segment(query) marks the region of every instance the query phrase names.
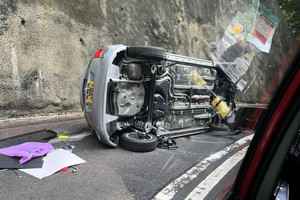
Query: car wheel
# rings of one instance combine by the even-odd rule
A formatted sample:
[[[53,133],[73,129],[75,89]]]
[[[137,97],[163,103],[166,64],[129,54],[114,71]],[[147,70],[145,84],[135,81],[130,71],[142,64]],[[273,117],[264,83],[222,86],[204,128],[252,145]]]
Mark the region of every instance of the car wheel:
[[[157,137],[155,135],[151,134],[146,134],[144,138],[139,137],[138,133],[134,132],[129,132],[121,135],[120,140],[120,145],[125,149],[136,152],[148,152],[152,151],[157,147],[158,141]]]
[[[147,59],[164,60],[165,58],[165,56],[166,50],[162,48],[154,47],[128,47],[127,50],[127,56],[132,58]]]

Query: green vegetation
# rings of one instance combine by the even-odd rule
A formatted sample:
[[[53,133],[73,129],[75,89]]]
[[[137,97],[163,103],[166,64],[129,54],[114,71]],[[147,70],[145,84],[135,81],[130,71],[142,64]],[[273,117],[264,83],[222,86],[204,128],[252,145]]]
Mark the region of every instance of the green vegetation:
[[[283,15],[289,26],[293,32],[293,34],[299,34],[300,32],[300,1],[298,0],[279,0],[279,3],[281,8],[283,12]]]

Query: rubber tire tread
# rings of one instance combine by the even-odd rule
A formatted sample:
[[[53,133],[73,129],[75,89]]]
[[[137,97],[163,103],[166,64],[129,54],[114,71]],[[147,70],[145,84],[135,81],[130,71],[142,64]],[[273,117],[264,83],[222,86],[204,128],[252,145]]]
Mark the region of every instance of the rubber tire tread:
[[[156,148],[158,144],[158,140],[156,136],[152,134],[147,134],[152,137],[151,138],[146,140],[144,138],[144,140],[136,138],[131,137],[130,134],[136,134],[133,132],[129,132],[121,135],[120,140],[120,146],[127,150],[135,152],[148,152],[152,151]]]
[[[127,48],[127,56],[131,58],[144,59],[145,59],[164,60],[166,56],[165,57],[166,50],[162,48],[156,47],[145,47],[133,46]]]

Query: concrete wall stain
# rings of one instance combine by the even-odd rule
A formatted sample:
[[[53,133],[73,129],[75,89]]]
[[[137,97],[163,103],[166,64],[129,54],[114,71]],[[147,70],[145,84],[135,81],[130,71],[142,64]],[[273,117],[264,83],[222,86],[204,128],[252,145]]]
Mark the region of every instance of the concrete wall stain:
[[[0,35],[3,35],[8,29],[8,25],[9,27],[8,20],[7,22],[9,15],[10,15],[16,12],[17,8],[16,4],[16,0],[1,0],[0,3]]]

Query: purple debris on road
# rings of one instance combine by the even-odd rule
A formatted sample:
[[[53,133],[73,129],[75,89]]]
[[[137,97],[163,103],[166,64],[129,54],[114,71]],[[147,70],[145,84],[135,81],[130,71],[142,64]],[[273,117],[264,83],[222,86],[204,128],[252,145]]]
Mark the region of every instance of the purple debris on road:
[[[32,142],[27,142],[25,143],[13,146],[2,148],[0,150],[0,154],[12,157],[21,157],[21,159],[19,161],[20,164],[23,164],[29,161],[33,158],[43,156],[47,154],[49,152],[55,148],[50,144],[48,143]]]

